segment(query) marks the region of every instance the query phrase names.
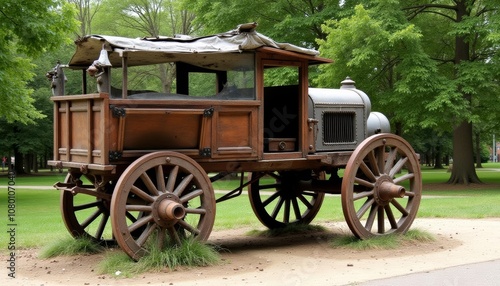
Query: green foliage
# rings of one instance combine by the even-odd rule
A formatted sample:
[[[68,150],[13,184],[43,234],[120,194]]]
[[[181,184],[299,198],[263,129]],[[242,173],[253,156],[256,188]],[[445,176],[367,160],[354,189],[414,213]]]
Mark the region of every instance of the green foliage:
[[[268,1],[264,0],[252,1],[248,0],[238,1],[220,0],[216,1],[210,0],[182,0],[183,8],[196,14],[194,21],[197,25],[202,26],[205,34],[219,33],[223,31],[234,29],[237,25],[250,22],[255,22],[259,24],[258,31],[280,42],[285,42],[308,47],[317,47],[316,38],[324,39],[325,35],[321,28],[321,24],[327,19],[337,19],[351,13],[353,5],[359,1],[343,1],[343,6],[336,0],[323,0],[303,1],[299,0],[285,1]]]
[[[34,0],[28,1],[4,0],[0,5],[0,53],[0,112],[5,120],[10,123],[16,121],[23,123],[32,123],[36,120],[44,117],[33,105],[35,101],[31,97],[33,90],[27,87],[28,82],[33,78],[33,66],[31,60],[50,50],[57,48],[61,44],[68,41],[67,33],[73,29],[76,23],[73,18],[73,10],[62,0]]]
[[[148,271],[160,271],[166,268],[173,269],[180,267],[194,267],[214,265],[220,262],[220,258],[219,254],[213,247],[193,239],[183,240],[181,246],[171,246],[161,250],[153,243],[147,248],[151,251],[146,255],[136,262],[122,252],[112,252],[99,264],[100,272],[128,277]]]
[[[39,255],[42,258],[49,258],[59,256],[68,256],[90,254],[95,254],[103,252],[106,249],[100,245],[93,240],[86,238],[82,237],[77,239],[70,238],[58,240],[50,244],[45,246],[41,251]]]

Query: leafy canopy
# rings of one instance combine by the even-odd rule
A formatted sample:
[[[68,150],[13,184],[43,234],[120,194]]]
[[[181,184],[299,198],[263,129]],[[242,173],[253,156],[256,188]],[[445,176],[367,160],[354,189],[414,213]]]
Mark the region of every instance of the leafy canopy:
[[[0,4],[0,48],[0,112],[3,118],[10,122],[18,121],[24,123],[32,123],[37,119],[44,117],[33,105],[34,101],[31,95],[34,90],[27,88],[28,82],[34,77],[32,59],[38,57],[68,41],[67,35],[76,25],[73,15],[73,10],[63,0],[32,0],[28,1],[8,0],[3,0]]]

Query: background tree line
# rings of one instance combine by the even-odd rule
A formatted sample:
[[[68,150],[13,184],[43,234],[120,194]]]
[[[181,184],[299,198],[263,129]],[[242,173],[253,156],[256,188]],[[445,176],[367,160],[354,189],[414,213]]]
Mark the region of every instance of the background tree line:
[[[497,116],[499,87],[498,79],[499,71],[500,17],[498,0],[409,0],[340,1],[328,0],[238,0],[122,0],[34,0],[26,4],[13,0],[5,0],[0,6],[1,35],[10,41],[0,43],[0,91],[1,103],[0,151],[4,154],[16,154],[16,160],[27,159],[23,164],[18,164],[18,172],[34,170],[37,159],[41,166],[52,153],[52,108],[48,83],[42,75],[58,61],[66,63],[75,48],[69,39],[89,34],[104,34],[137,37],[182,34],[197,36],[217,33],[233,29],[240,23],[255,22],[259,24],[258,31],[279,41],[319,49],[322,56],[334,59],[334,64],[311,68],[311,86],[337,88],[346,75],[356,80],[356,86],[371,97],[373,109],[385,113],[391,120],[393,131],[407,139],[421,155],[422,163],[441,167],[451,157],[454,163],[449,182],[454,183],[478,182],[474,167],[487,155],[492,136],[499,129]],[[144,89],[157,84],[163,90],[171,90],[175,73],[174,66],[164,65],[155,70],[141,69],[131,76],[133,88]],[[67,89],[77,92],[79,88],[68,79]],[[20,25],[31,32],[21,32]]]

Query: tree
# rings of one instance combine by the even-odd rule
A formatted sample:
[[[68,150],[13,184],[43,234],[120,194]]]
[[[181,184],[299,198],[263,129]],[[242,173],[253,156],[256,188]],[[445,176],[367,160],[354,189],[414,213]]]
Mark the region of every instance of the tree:
[[[320,26],[328,19],[337,19],[350,14],[355,4],[363,1],[341,0],[290,0],[286,1],[248,0],[235,1],[227,0],[182,0],[184,7],[196,14],[195,23],[203,27],[204,33],[211,34],[234,29],[237,25],[249,22],[257,22],[259,31],[281,42],[287,42],[305,47],[317,48],[316,38],[323,39],[327,36]]]
[[[27,83],[33,78],[31,59],[57,47],[69,39],[67,34],[75,25],[71,8],[63,0],[32,0],[28,1],[8,0],[3,0],[0,4],[0,50],[0,112],[3,118],[9,122],[18,121],[22,123],[32,123],[43,116],[33,105],[34,101],[31,95],[33,91],[27,87]]]
[[[102,0],[66,0],[70,3],[73,4],[76,9],[76,18],[80,24],[79,35],[83,36],[91,34],[92,28],[92,22],[96,14],[99,10]]]
[[[365,74],[366,79],[360,79],[363,85],[372,86],[382,91],[372,90],[377,102],[384,106],[394,120],[409,130],[419,126],[443,131],[453,128],[453,168],[449,183],[475,183],[479,181],[474,169],[472,123],[480,123],[479,103],[488,101],[498,93],[498,81],[495,77],[498,73],[498,24],[498,5],[494,5],[494,1],[432,1],[417,1],[377,0],[367,9],[361,6],[357,6],[355,15],[337,22],[329,22],[324,28],[329,35],[326,41],[320,42],[322,51],[330,53],[337,62],[325,71],[323,82],[328,74],[336,76],[347,69],[357,75]],[[497,109],[499,104],[493,104]]]

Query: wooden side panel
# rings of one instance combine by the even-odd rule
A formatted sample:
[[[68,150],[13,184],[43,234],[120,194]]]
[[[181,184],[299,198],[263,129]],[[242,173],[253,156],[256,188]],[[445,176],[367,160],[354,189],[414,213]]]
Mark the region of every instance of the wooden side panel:
[[[107,106],[108,100],[106,95],[100,94],[91,94],[79,96],[60,96],[52,98],[54,102],[54,160],[58,161],[88,164],[108,164],[107,146],[108,139],[108,135],[107,131],[109,127],[104,126],[105,121],[104,119],[108,112],[109,107]]]
[[[215,112],[212,125],[213,129],[212,146],[212,158],[229,158],[252,159],[257,158],[257,148],[258,144],[257,131],[257,121],[258,107],[242,107],[240,108],[234,107],[232,108],[222,108]]]
[[[124,150],[151,150],[174,149],[199,149],[202,122],[203,116],[202,111],[191,113],[176,113],[166,112],[153,114],[149,113],[133,113],[127,112],[124,125]]]

